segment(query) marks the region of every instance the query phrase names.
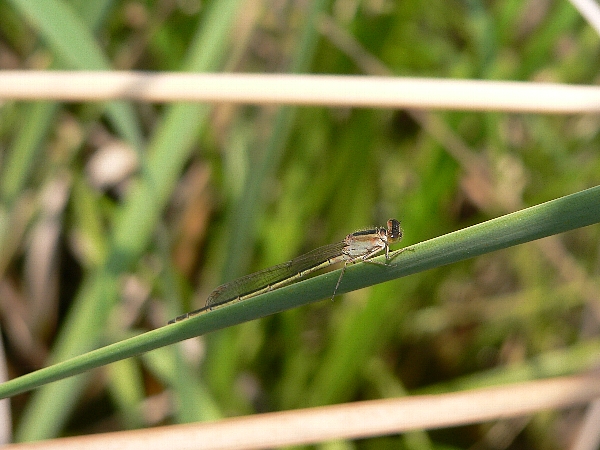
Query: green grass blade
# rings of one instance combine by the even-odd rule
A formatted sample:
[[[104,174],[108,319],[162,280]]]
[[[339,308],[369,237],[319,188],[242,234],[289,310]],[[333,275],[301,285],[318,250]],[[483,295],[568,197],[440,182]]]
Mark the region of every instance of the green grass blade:
[[[111,308],[118,299],[119,276],[133,264],[149,243],[156,224],[164,207],[174,188],[175,182],[189,156],[194,139],[207,121],[209,106],[194,104],[178,104],[168,108],[162,123],[156,130],[149,145],[149,155],[140,180],[132,190],[115,223],[115,230],[106,262],[101,269],[86,278],[57,340],[53,353],[53,361],[61,361],[97,347]],[[73,399],[78,397],[86,381],[85,377],[76,377],[45,388],[34,397],[29,404],[17,433],[17,440],[40,440],[56,434],[73,407]],[[239,0],[230,0],[213,3],[198,27],[199,33],[190,47],[187,64],[183,65],[189,70],[202,71],[217,70],[226,54],[227,37],[234,18],[238,12]],[[47,414],[47,404],[53,404],[54,414]]]
[[[32,2],[25,0],[11,0],[12,5],[38,30],[48,44],[52,51],[66,67],[81,70],[111,70],[110,62],[96,43],[94,38],[86,24],[77,14],[70,5],[60,0],[41,0]],[[142,147],[143,140],[136,116],[132,106],[124,102],[108,102],[107,107],[108,117],[115,128],[127,141],[138,149]]]
[[[404,252],[388,269],[372,264],[358,264],[348,268],[339,289],[340,293],[346,292],[470,258],[504,248],[600,222],[600,185],[586,190],[513,213],[414,245],[411,251]],[[7,382],[0,385],[0,398],[5,398],[78,373],[199,335],[330,297],[339,273],[333,272],[282,288],[226,307],[107,346]]]
[[[25,121],[19,133],[11,150],[8,155],[0,177],[0,197],[4,205],[12,205],[24,188],[25,184],[42,148],[42,141],[46,136],[58,109],[58,104],[51,102],[37,102],[27,106],[28,111],[25,117]]]

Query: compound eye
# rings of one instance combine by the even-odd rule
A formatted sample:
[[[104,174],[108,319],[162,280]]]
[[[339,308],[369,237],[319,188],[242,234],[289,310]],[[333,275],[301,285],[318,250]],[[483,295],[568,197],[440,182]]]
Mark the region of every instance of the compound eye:
[[[393,240],[391,241],[396,241],[402,238],[403,233],[398,220],[394,219],[389,219],[387,222],[388,235],[388,239]]]

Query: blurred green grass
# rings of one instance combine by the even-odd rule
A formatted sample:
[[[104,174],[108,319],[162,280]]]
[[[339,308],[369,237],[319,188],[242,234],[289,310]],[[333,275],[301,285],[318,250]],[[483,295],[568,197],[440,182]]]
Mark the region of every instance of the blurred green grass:
[[[391,216],[402,220],[407,245],[512,211],[599,184],[598,118],[593,116],[550,116],[446,112],[434,114],[471,149],[462,158],[422,128],[413,115],[401,111],[184,105],[71,105],[5,103],[0,108],[1,167],[0,262],[3,290],[9,289],[17,300],[0,302],[11,378],[44,364],[159,326],[179,312],[199,307],[211,289],[223,281],[282,261],[362,227],[382,224]],[[510,369],[548,355],[594,354],[598,321],[593,314],[598,267],[598,227],[587,227],[539,245],[528,244],[345,295],[340,298],[252,322],[164,349],[14,400],[16,437],[23,440],[212,418],[386,396],[392,390],[415,390],[471,378],[481,384],[496,382],[501,371],[510,379]],[[276,8],[256,2],[107,2],[92,12],[81,2],[12,2],[0,3],[1,69],[26,68],[173,70],[227,70],[265,72],[361,73],[357,62],[311,28],[309,18],[323,11],[396,75],[554,81],[593,84],[598,72],[599,41],[568,2],[557,3],[538,14],[522,2],[503,1],[486,8],[473,2],[315,3],[309,9],[292,3]],[[139,153],[140,167],[133,186],[94,190],[85,168],[105,136],[129,143]],[[44,189],[68,173],[70,180],[66,206],[50,217],[60,231],[46,260],[59,262],[55,270],[40,282],[34,233],[50,220],[44,213]],[[430,436],[429,446],[473,444],[484,437],[484,426],[475,436],[464,431]],[[534,425],[518,437],[531,448],[551,448]],[[151,422],[144,413],[146,403],[168,392],[172,397]],[[558,414],[543,430],[552,437],[567,418]],[[32,293],[42,281],[49,287],[41,305]],[[33,344],[26,345],[13,321],[23,323]],[[126,287],[131,280],[138,289],[128,297]],[[259,8],[257,15],[244,14],[244,8]],[[374,440],[373,445],[390,445],[387,440]]]

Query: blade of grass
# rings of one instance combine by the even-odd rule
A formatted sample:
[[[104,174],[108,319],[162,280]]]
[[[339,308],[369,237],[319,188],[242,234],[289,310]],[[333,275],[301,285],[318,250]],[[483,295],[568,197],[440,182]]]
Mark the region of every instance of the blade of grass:
[[[68,67],[83,70],[110,70],[111,66],[109,61],[96,43],[94,38],[86,24],[77,14],[70,5],[60,0],[43,0],[32,2],[25,0],[11,0],[12,5],[24,15],[32,26],[39,31],[46,41],[54,54],[58,56],[60,61]],[[111,102],[107,104],[108,116],[112,124],[127,141],[136,148],[141,149],[143,140],[142,136],[134,110],[130,104],[123,102]]]
[[[163,121],[154,134],[149,145],[148,160],[142,177],[130,193],[116,220],[112,243],[107,259],[103,266],[85,279],[54,348],[52,361],[60,361],[85,352],[97,346],[110,310],[117,300],[120,274],[134,263],[150,241],[154,227],[173,189],[177,178],[189,156],[195,136],[207,122],[209,106],[194,104],[178,104],[167,109]],[[37,393],[29,404],[16,435],[18,440],[37,440],[55,436],[73,407],[74,402],[85,385],[86,377],[76,377],[43,389]],[[226,54],[225,48],[233,19],[236,15],[240,4],[239,0],[215,2],[202,18],[196,38],[191,45],[185,67],[189,70],[202,71],[217,70]],[[46,413],[49,404],[53,405],[53,414]]]
[[[372,264],[359,264],[349,267],[337,292],[343,293],[444,265],[453,263],[494,251],[600,222],[600,185],[586,190],[525,209],[414,245],[387,268]],[[339,275],[336,271],[257,296],[208,313],[131,338],[87,353],[7,382],[0,385],[0,398],[5,398],[78,373],[199,335],[317,301],[330,296]]]
[[[8,155],[0,177],[0,197],[4,206],[9,207],[13,204],[17,197],[23,190],[32,168],[37,160],[39,152],[42,148],[42,141],[46,136],[58,109],[58,104],[49,102],[37,102],[31,105],[27,105],[28,112],[23,115],[25,120]]]
[[[66,4],[59,1],[25,2],[15,0],[12,5],[23,14],[40,32],[53,52],[59,56],[52,67],[72,67],[80,69],[110,69],[108,61],[103,55],[86,26],[96,27],[100,22],[100,16],[88,12],[86,16],[88,22],[79,19],[76,12]],[[42,143],[58,110],[58,103],[41,102],[31,105],[32,113],[26,116],[26,121],[18,136],[5,169],[10,176],[3,178],[2,189],[2,201],[9,205],[15,202],[35,165],[39,151],[43,148]],[[124,102],[107,102],[108,114],[116,129],[133,145],[140,149],[142,141],[141,134],[133,108]],[[47,400],[37,403],[33,402],[27,405],[25,416],[31,418],[30,427],[43,434],[46,429],[51,428],[47,424],[57,418],[56,424],[61,424],[60,415],[47,414]],[[67,392],[63,397],[52,397],[57,404],[75,403],[76,397]],[[71,408],[64,406],[65,415]]]
[[[23,205],[28,201],[22,197],[19,203],[19,196],[23,197],[24,189],[31,172],[38,158],[39,153],[42,148],[42,142],[49,130],[58,108],[57,103],[42,102],[27,106],[27,112],[24,119],[24,124],[18,132],[13,146],[7,154],[6,161],[1,170],[0,175],[0,272],[2,275],[20,245],[20,239],[15,240],[15,223],[19,223],[23,217]],[[33,215],[28,215],[27,221],[33,218]]]
[[[27,107],[31,110],[23,116],[25,121],[16,138],[15,143],[8,155],[0,180],[0,197],[4,205],[11,205],[23,188],[42,148],[42,141],[46,136],[58,109],[58,103],[50,102],[37,102]],[[47,38],[50,43],[56,43],[52,50],[63,49],[66,57],[54,63],[50,69],[64,68],[63,59],[68,63],[66,67],[74,67],[80,69],[92,69],[97,68],[96,62],[87,60],[88,52],[75,53],[73,48],[69,43],[82,40],[87,42],[88,47],[96,48],[96,44],[83,26],[72,27],[70,31],[78,33],[82,31],[84,35],[68,34],[69,29],[62,29],[62,16],[60,24],[52,23],[51,18],[40,20],[46,11],[44,3],[24,2],[15,1],[13,5],[39,27],[46,36],[54,36],[54,39]],[[83,14],[83,22],[93,29],[98,28],[105,11],[112,0],[105,0],[94,3],[95,7],[91,8],[88,4],[80,4],[76,11]],[[127,131],[123,132],[124,137],[133,137],[132,144],[139,144],[141,141],[132,109],[119,112],[116,120],[123,119]],[[95,52],[100,55],[97,62],[103,68],[108,68],[108,64],[98,48]],[[71,18],[77,13],[73,12],[66,12]]]

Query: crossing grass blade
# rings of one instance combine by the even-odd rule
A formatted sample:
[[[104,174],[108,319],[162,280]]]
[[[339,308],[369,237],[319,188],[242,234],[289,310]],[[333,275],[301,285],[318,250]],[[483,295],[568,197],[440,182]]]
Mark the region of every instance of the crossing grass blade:
[[[460,261],[494,251],[600,222],[600,186],[598,186],[469,227],[411,246],[414,251],[404,252],[390,267],[368,264],[359,264],[349,268],[339,288],[340,293],[358,289]],[[2,384],[0,388],[0,398],[5,398],[100,366],[207,333],[320,300],[329,296],[335,286],[338,274],[333,272],[274,291],[167,326],[143,334],[72,358]]]

